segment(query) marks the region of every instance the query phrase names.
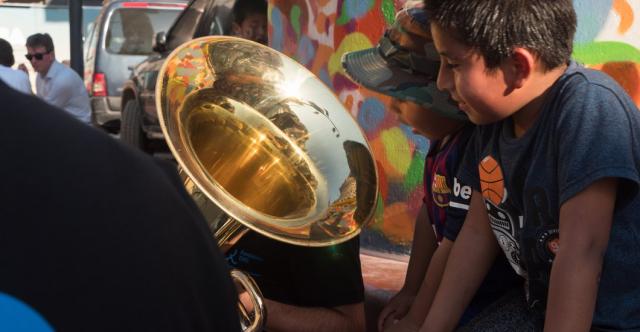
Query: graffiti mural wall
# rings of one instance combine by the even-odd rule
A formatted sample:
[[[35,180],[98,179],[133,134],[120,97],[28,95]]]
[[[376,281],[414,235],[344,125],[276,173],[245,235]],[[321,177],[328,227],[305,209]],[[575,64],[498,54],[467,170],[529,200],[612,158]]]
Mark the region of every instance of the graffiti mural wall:
[[[384,111],[389,102],[387,97],[360,88],[346,77],[340,63],[341,56],[346,52],[367,48],[375,45],[387,26],[393,22],[396,11],[404,5],[404,0],[269,0],[270,45],[295,59],[312,71],[329,86],[357,119],[371,143],[377,162],[381,186],[379,203],[375,218],[362,236],[363,247],[395,253],[407,253],[409,249],[415,216],[420,208],[423,190],[421,184],[424,158],[430,142],[411,133],[410,129],[399,124],[393,115]],[[617,80],[640,105],[640,0],[574,0],[579,23],[575,44],[575,58],[586,65],[606,72]]]
[[[581,62],[590,67],[602,70],[617,80],[625,89],[639,106],[640,104],[640,0],[574,0],[575,5],[578,16],[578,29],[575,41],[574,57]]]

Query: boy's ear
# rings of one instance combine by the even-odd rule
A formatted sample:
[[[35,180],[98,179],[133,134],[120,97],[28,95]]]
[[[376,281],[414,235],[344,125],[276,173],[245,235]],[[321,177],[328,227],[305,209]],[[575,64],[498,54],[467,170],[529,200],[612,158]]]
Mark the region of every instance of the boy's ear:
[[[513,80],[512,81],[515,89],[522,88],[526,82],[531,76],[534,70],[535,62],[535,58],[533,54],[528,50],[524,48],[518,47],[513,50],[512,59]]]

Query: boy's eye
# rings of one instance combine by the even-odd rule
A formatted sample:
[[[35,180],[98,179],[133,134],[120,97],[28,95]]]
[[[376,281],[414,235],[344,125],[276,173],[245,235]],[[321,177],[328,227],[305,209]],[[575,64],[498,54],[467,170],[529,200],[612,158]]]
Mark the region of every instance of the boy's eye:
[[[448,69],[454,69],[458,67],[460,65],[458,64],[451,63],[447,63],[445,64]]]

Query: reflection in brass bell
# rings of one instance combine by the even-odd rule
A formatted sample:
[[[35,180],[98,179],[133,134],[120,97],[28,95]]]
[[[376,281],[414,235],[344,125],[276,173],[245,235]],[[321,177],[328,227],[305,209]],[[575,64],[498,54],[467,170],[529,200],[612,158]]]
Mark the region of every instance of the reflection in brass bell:
[[[369,145],[361,129],[351,115],[328,88],[305,68],[286,56],[266,46],[243,39],[223,36],[211,36],[190,41],[177,48],[168,58],[159,74],[157,89],[159,118],[169,147],[193,186],[233,219],[266,236],[289,243],[307,246],[322,246],[343,242],[357,235],[362,226],[372,217],[377,199],[377,181],[375,165]]]
[[[184,175],[185,185],[206,216],[220,246],[224,248],[248,228],[274,239],[301,246],[325,246],[343,242],[356,236],[372,217],[376,206],[378,186],[375,164],[368,142],[358,124],[331,91],[304,67],[288,57],[266,46],[243,39],[223,36],[211,36],[192,40],[178,47],[167,59],[159,73],[156,89],[158,115],[165,138]]]

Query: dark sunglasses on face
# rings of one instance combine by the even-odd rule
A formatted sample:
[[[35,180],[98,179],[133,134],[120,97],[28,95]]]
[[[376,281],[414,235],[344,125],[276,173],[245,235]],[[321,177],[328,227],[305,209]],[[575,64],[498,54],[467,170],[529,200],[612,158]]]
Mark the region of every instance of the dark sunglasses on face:
[[[30,61],[35,58],[37,60],[42,60],[44,56],[45,55],[50,53],[50,51],[42,53],[27,54],[25,55],[26,59]]]

